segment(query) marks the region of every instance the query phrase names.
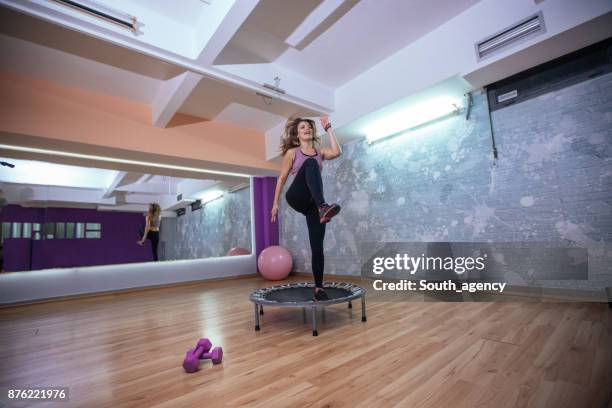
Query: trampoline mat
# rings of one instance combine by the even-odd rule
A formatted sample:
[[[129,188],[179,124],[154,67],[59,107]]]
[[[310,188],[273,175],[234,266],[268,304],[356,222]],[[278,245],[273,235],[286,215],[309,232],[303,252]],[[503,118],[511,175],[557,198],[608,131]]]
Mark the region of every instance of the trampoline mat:
[[[297,302],[307,302],[313,300],[313,287],[290,287],[288,288],[283,288],[278,290],[274,290],[264,294],[264,299],[270,301],[286,303]],[[353,295],[353,292],[347,289],[337,288],[331,288],[325,287],[324,289],[330,300],[336,300],[349,297]]]

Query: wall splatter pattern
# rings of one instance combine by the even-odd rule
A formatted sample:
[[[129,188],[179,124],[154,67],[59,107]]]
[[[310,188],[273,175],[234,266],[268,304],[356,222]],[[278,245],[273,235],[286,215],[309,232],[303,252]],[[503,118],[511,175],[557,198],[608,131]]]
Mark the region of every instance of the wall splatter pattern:
[[[470,120],[460,115],[425,126],[410,133],[370,145],[362,139],[343,146],[343,157],[324,164],[323,177],[326,200],[342,204],[344,210],[328,226],[325,244],[326,274],[358,275],[361,271],[359,248],[362,241],[448,242],[505,242],[552,241],[589,248],[589,281],[547,281],[543,286],[597,289],[612,285],[612,110],[612,73],[493,112],[492,121],[499,157],[495,166],[492,159],[490,125],[485,92],[476,93]],[[305,217],[290,209],[283,199],[281,206],[281,243],[293,253],[295,271],[311,272],[311,268]],[[528,284],[522,277],[517,276],[509,283]]]

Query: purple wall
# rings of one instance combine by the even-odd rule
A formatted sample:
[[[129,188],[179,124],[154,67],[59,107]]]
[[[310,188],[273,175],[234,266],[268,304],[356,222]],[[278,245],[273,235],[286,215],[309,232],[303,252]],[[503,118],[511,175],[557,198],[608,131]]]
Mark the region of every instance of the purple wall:
[[[279,216],[274,224],[270,222],[270,217],[274,196],[277,179],[276,177],[255,177],[253,181],[254,207],[255,218],[256,256],[259,257],[260,252],[267,247],[279,244]]]
[[[3,245],[3,271],[14,271],[31,270],[31,244],[33,240],[27,239],[5,239]],[[44,209],[38,208],[32,208],[22,207],[15,205],[9,205],[4,207],[0,208],[0,222],[22,222],[42,223],[44,218]]]
[[[7,272],[17,271],[31,270],[31,248],[33,240],[29,239],[5,239],[3,246],[3,270]]]
[[[13,204],[0,209],[0,222],[31,222],[43,224],[47,222],[101,223],[101,239],[53,239],[49,240],[17,239],[4,239],[4,268],[5,272],[33,269],[43,269],[57,267],[70,267],[153,261],[149,240],[144,246],[137,245],[138,231],[144,222],[144,216],[139,213],[100,211],[88,209],[54,208],[25,208]]]

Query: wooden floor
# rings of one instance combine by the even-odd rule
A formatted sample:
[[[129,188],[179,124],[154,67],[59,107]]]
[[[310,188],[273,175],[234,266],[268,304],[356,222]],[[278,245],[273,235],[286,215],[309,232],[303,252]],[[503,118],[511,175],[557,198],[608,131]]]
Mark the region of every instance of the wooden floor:
[[[225,406],[282,407],[554,407],[609,407],[612,369],[612,313],[605,304],[569,303],[403,303],[368,303],[368,322],[361,323],[359,303],[351,311],[341,304],[328,309],[317,338],[311,336],[310,324],[303,324],[301,310],[266,308],[261,332],[254,332],[253,307],[247,297],[254,288],[270,285],[259,279],[249,278],[67,301],[0,309],[0,387],[68,386],[71,402],[56,405],[63,407],[221,407]],[[218,367],[204,361],[199,372],[186,375],[181,366],[185,351],[204,335],[224,348],[224,361]]]

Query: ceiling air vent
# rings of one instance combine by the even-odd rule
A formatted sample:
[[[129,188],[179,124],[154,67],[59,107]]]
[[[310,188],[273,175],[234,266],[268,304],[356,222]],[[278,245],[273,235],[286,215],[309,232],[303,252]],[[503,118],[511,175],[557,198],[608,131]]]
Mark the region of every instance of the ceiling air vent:
[[[475,44],[477,56],[479,61],[505,49],[512,45],[545,32],[544,22],[542,12],[538,13],[519,22]]]

